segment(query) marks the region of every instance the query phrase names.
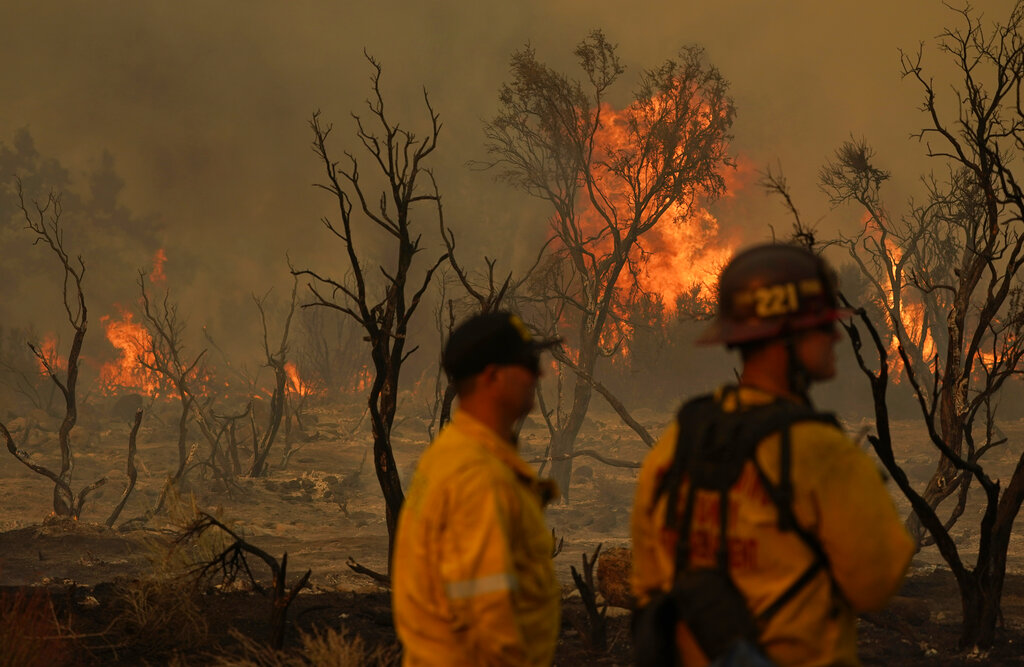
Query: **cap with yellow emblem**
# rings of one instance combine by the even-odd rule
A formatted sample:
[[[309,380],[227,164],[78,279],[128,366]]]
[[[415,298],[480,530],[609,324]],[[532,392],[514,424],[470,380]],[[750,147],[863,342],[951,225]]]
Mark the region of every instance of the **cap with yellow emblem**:
[[[450,379],[455,381],[474,376],[490,364],[521,365],[536,373],[540,370],[540,352],[560,343],[561,338],[545,339],[534,338],[527,327],[517,315],[506,311],[498,311],[473,316],[457,326],[450,336],[443,353],[442,364]]]

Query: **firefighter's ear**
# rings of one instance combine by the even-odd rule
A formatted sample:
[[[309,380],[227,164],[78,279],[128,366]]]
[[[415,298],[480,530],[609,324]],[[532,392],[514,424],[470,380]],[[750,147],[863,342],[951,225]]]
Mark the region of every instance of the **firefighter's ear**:
[[[477,381],[486,384],[493,384],[498,378],[501,368],[501,366],[497,364],[489,364],[477,375]]]

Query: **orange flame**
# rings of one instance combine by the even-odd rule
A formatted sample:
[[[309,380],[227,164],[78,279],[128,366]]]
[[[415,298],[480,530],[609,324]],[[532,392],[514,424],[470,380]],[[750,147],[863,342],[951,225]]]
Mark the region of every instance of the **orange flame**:
[[[286,390],[296,394],[300,397],[306,397],[318,393],[322,393],[311,383],[307,383],[300,378],[296,365],[292,362],[286,362],[284,367],[288,378],[288,383],[286,386]]]
[[[613,289],[617,291],[621,303],[612,307],[617,311],[623,310],[622,301],[638,298],[631,294],[635,286],[643,293],[656,296],[666,314],[675,311],[681,297],[690,297],[699,302],[710,302],[714,297],[714,286],[721,269],[734,253],[736,244],[721,238],[717,220],[700,197],[696,196],[659,204],[644,201],[660,174],[655,166],[646,166],[631,183],[614,173],[608,165],[627,159],[644,149],[637,145],[637,136],[645,133],[643,117],[650,117],[650,111],[644,112],[639,101],[620,111],[604,103],[601,107],[602,124],[595,134],[595,163],[593,176],[601,195],[603,214],[591,203],[589,193],[582,193],[578,202],[580,234],[590,251],[599,257],[610,255],[614,250],[615,239],[634,218],[636,210],[649,206],[652,211],[664,206],[661,217],[629,250],[629,267],[619,275]],[[618,312],[621,318],[601,335],[601,346],[607,350],[618,344],[616,357],[621,361],[628,359],[631,330],[626,313]],[[666,96],[654,99],[655,106],[669,103]],[[681,145],[676,150],[681,152],[686,149]],[[620,228],[614,233],[611,226]]]
[[[930,360],[936,352],[936,346],[930,329],[925,326],[925,305],[920,302],[909,300],[910,295],[900,286],[899,323],[906,335],[909,343],[919,349],[922,359]],[[887,281],[882,280],[882,305],[889,328],[893,331],[888,352],[888,362],[889,374],[894,384],[899,384],[902,379],[903,362],[899,353],[900,339],[896,333],[898,326],[891,313],[896,307],[896,297],[893,286]],[[887,238],[884,243],[885,250],[894,265],[902,260],[904,250]],[[865,223],[877,229],[877,225],[869,214],[865,214]]]
[[[62,370],[66,370],[67,362],[63,358],[59,356],[57,338],[55,333],[48,333],[40,343],[37,349],[38,353],[41,357],[36,359],[40,374],[47,375],[47,364],[53,371]]]
[[[351,387],[350,391],[353,393],[361,393],[368,390],[372,381],[372,374],[369,367],[365,366],[359,371],[358,371],[350,386]]]
[[[109,316],[101,317],[107,339],[120,353],[119,359],[103,364],[100,370],[100,382],[101,392],[108,396],[121,391],[128,391],[140,393],[155,397],[161,394],[162,387],[158,374],[145,366],[154,364],[151,339],[145,327],[133,321],[132,312],[123,311],[121,320],[114,320]]]
[[[162,248],[156,251],[153,260],[153,268],[149,276],[150,281],[155,284],[166,284],[166,275],[164,272],[164,265],[167,259],[165,250]]]
[[[668,311],[675,310],[677,298],[696,289],[701,297],[710,298],[713,284],[722,267],[734,253],[735,245],[720,240],[717,220],[699,199],[670,202],[660,221],[640,238],[640,247],[631,248],[631,259],[641,264],[637,279],[640,289],[659,296]],[[633,144],[637,130],[630,130],[630,117],[636,110],[637,102],[621,111],[604,104],[600,113],[604,120],[595,137],[599,162],[611,162],[616,156],[635,152],[639,149]],[[606,169],[599,169],[594,175],[600,189],[606,194],[611,214],[618,220],[630,220],[637,205],[638,193],[633,191],[626,182]],[[596,238],[595,249],[602,253],[611,251],[612,238],[605,231],[608,223],[590,204],[588,196],[581,203],[581,224],[585,232]],[[640,176],[640,192],[646,192],[658,173],[651,172]],[[622,275],[617,288],[625,288],[630,277]]]

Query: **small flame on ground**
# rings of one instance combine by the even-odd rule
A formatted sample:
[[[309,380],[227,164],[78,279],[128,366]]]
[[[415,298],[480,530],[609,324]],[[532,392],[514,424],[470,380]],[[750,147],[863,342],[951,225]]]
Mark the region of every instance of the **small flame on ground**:
[[[305,397],[310,395],[316,393],[312,385],[303,381],[300,377],[296,365],[292,362],[286,362],[284,367],[288,378],[287,390],[292,392],[301,397]]]

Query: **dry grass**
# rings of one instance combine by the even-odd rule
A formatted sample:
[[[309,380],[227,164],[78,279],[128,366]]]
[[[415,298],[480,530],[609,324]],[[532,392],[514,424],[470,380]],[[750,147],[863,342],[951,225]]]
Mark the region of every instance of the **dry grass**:
[[[148,548],[148,559],[153,569],[153,576],[159,578],[181,578],[193,571],[196,567],[210,562],[226,549],[230,542],[228,536],[218,531],[206,531],[201,534],[180,542],[161,537],[150,538],[146,543]],[[175,534],[182,535],[205,513],[213,514],[200,508],[193,494],[183,496],[172,489],[168,494],[166,502],[166,528]],[[213,515],[223,521],[219,515]]]
[[[287,652],[274,650],[238,633],[232,632],[233,637],[239,642],[235,654],[214,657],[209,664],[218,667],[306,667],[311,664],[320,667],[361,667],[398,665],[398,647],[379,647],[369,650],[361,638],[346,636],[344,629],[338,630],[328,629],[300,635],[301,647],[295,651]]]
[[[46,591],[38,589],[23,589],[11,594],[7,593],[0,595],[0,667],[48,667],[72,664],[73,648],[56,616],[50,597]]]
[[[112,624],[109,639],[115,643],[131,645],[143,645],[156,654],[175,647],[182,647],[204,643],[208,633],[207,624],[197,603],[195,588],[179,579],[163,579],[147,578],[119,585],[117,597],[117,616]]]

